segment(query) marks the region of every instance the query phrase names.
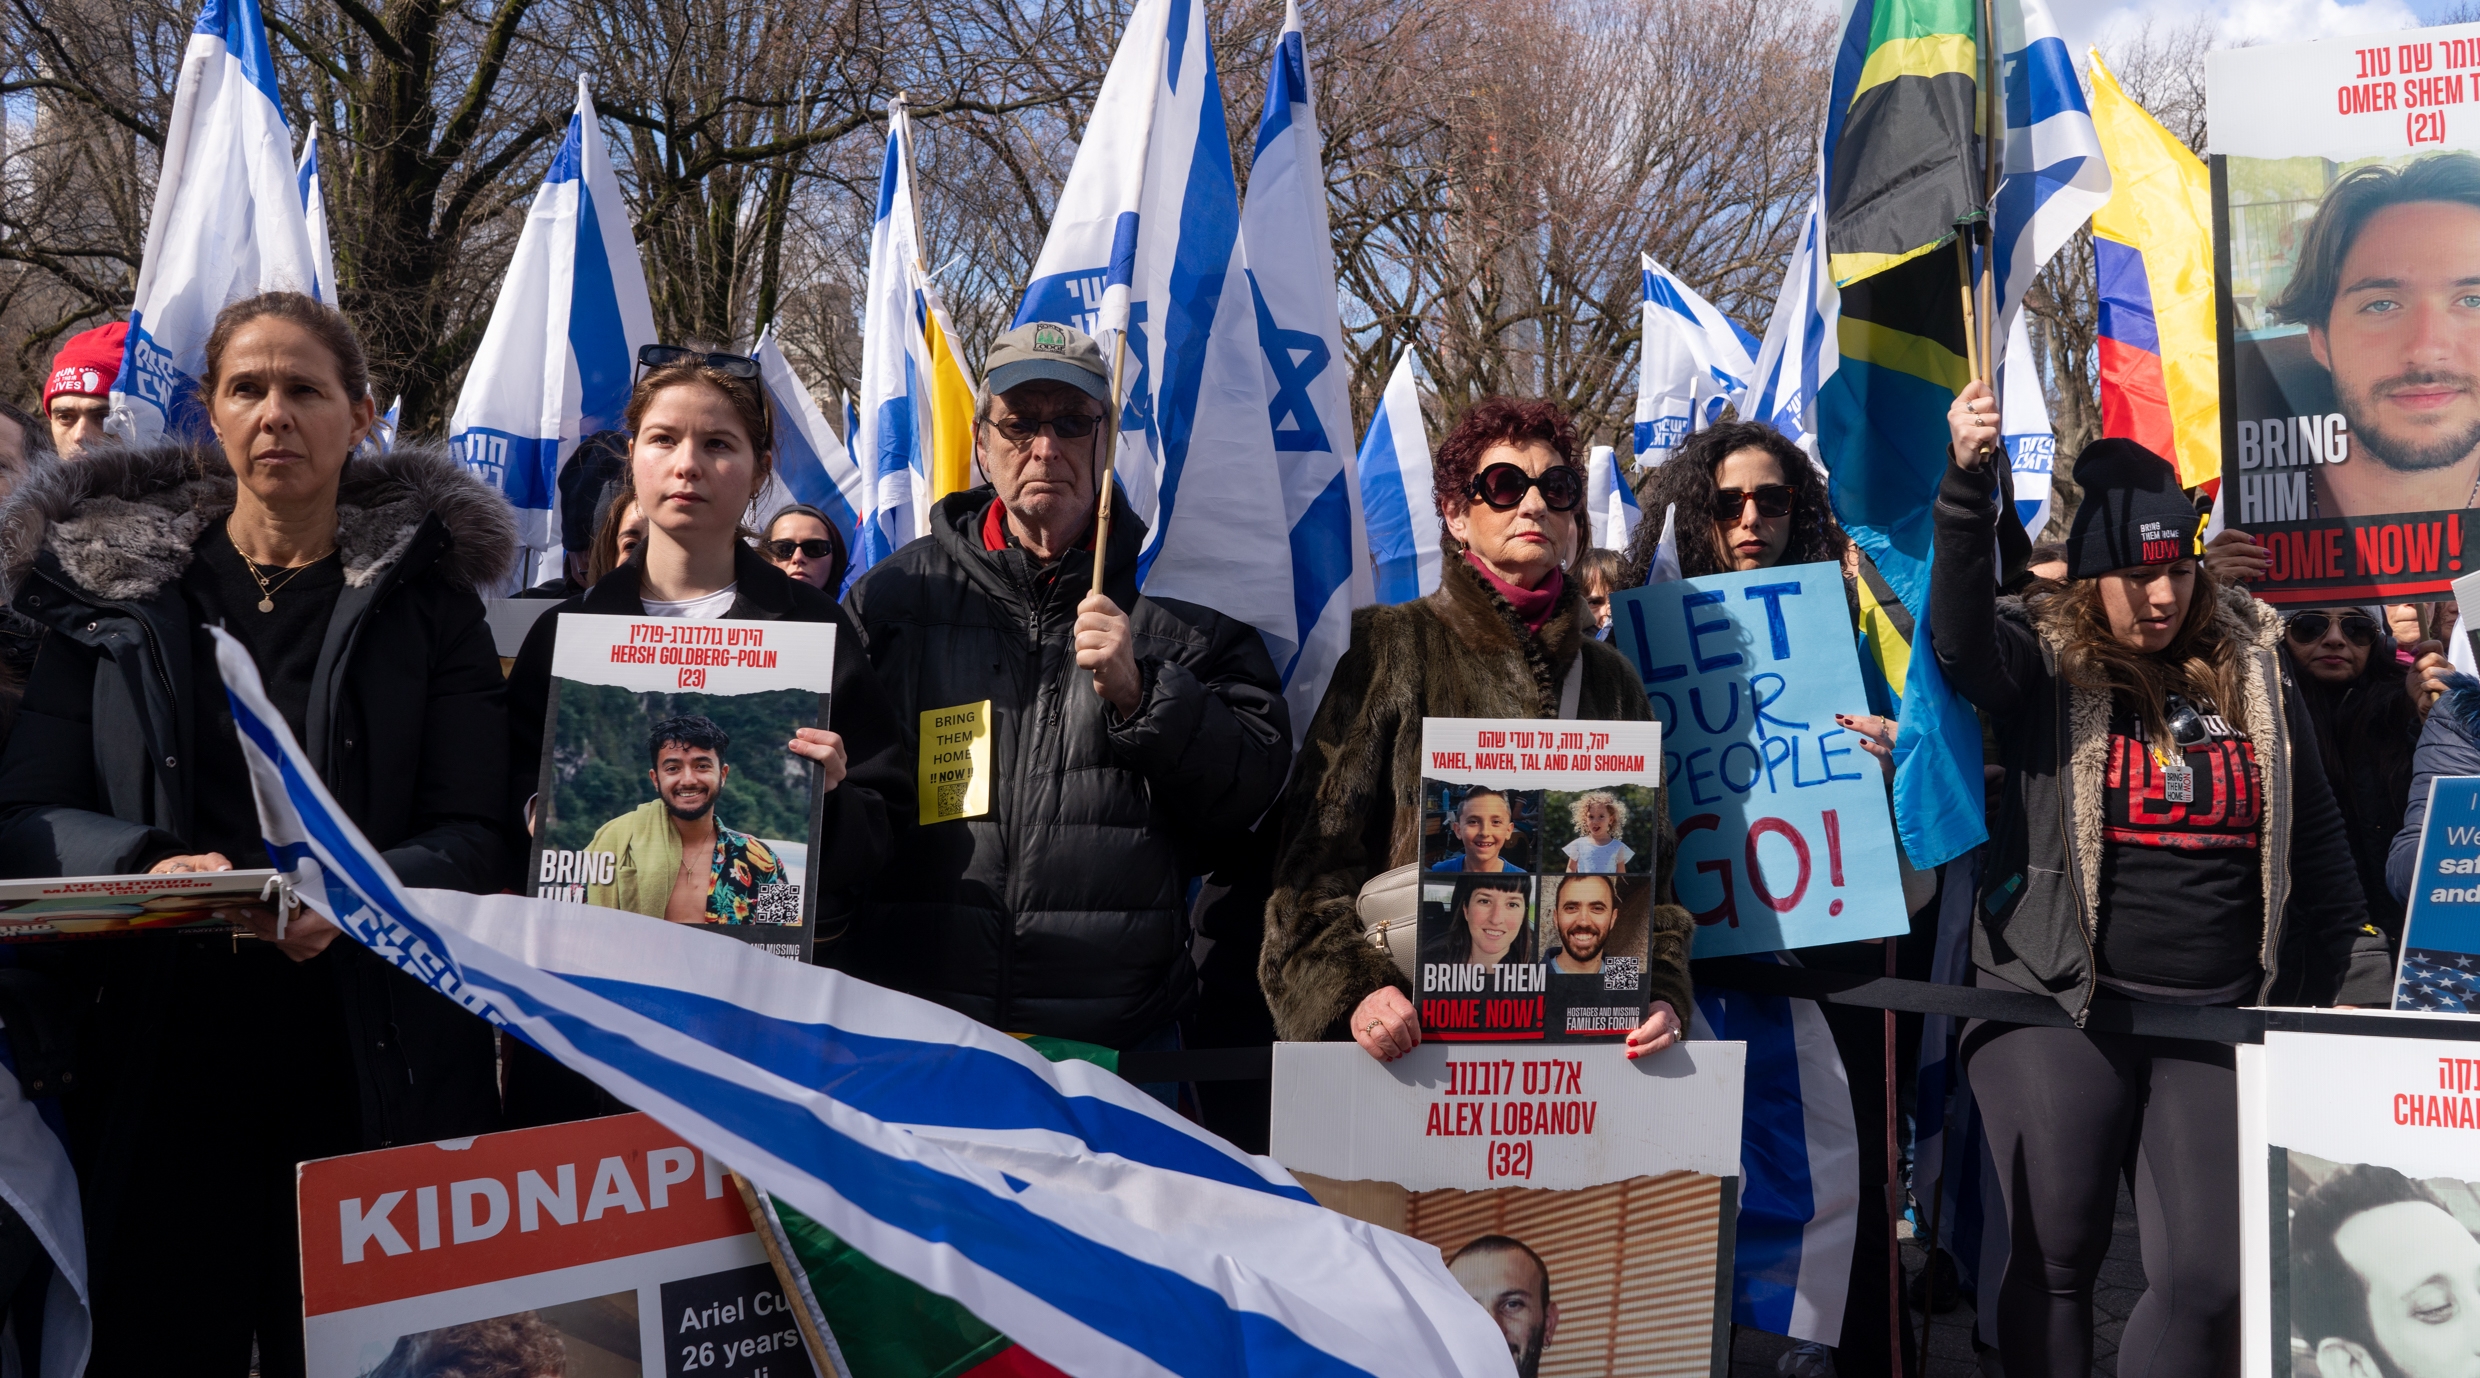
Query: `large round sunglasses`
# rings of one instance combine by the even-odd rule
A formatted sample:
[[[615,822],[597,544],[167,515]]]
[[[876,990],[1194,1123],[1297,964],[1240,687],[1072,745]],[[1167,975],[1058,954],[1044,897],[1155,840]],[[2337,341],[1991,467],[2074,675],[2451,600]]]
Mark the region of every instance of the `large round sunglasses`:
[[[1565,465],[1554,466],[1536,477],[1513,463],[1500,462],[1489,466],[1474,476],[1468,496],[1502,512],[1520,506],[1529,490],[1539,488],[1545,505],[1553,512],[1574,511],[1584,500],[1584,483],[1575,470]]]
[[[2303,644],[2313,644],[2323,638],[2336,619],[2322,611],[2308,611],[2294,614],[2285,619],[2284,628],[2288,639]],[[2358,647],[2366,648],[2374,643],[2378,630],[2377,623],[2365,614],[2345,613],[2339,619],[2340,628],[2345,638]]]
[[[1759,518],[1778,519],[1789,515],[1795,503],[1796,490],[1788,484],[1765,484],[1752,489],[1717,488],[1712,503],[1712,513],[1716,521],[1727,524],[1736,523],[1741,517],[1748,502],[1754,501]]]

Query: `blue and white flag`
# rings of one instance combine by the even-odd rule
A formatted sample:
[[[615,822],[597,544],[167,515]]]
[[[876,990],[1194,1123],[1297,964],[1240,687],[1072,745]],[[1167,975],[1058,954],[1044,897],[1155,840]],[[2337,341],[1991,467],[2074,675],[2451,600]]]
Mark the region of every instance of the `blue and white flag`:
[[[1224,109],[1203,0],[1138,0],[1101,89],[1015,323],[1050,321],[1075,325],[1096,337],[1122,396],[1115,472],[1134,514],[1147,528],[1137,576],[1146,593],[1208,605],[1259,630],[1277,666],[1290,665],[1300,653],[1300,617],[1290,559],[1290,510],[1269,429],[1268,359],[1261,345]],[[1280,373],[1295,370],[1301,357],[1293,351]]]
[[[1643,515],[1636,494],[1616,456],[1615,447],[1598,445],[1590,447],[1586,497],[1590,543],[1593,547],[1625,552]]]
[[[265,695],[248,653],[219,629],[216,652],[253,782],[266,846],[295,898],[399,969],[637,1107],[891,1271],[954,1301],[1053,1365],[1073,1374],[1510,1376],[1514,1370],[1499,1326],[1448,1273],[1435,1247],[1322,1209],[1274,1160],[1242,1154],[1097,1065],[1048,1062],[1017,1041],[948,1009],[684,926],[581,904],[406,888],[329,794]]]
[[[2019,315],[2023,296],[2044,264],[2110,199],[2112,180],[2072,59],[2043,0],[1996,0],[2006,113],[2002,172],[1993,207],[1995,293],[1999,318],[1990,338],[2005,338]]]
[[[1257,132],[1248,195],[1241,221],[1258,336],[1263,352],[1272,443],[1288,529],[1296,649],[1290,662],[1279,664],[1297,745],[1304,738],[1335,665],[1349,644],[1351,611],[1374,600],[1353,445],[1347,355],[1344,348],[1314,98],[1298,0],[1287,0],[1286,20],[1275,53],[1266,101]]]
[[[1823,217],[1813,199],[1769,321],[1767,333],[1753,363],[1752,376],[1758,381],[1748,403],[1741,408],[1746,419],[1767,421],[1822,464],[1817,439],[1816,403],[1819,390],[1839,364],[1839,295],[1829,274],[1823,271]]]
[[[953,326],[923,264],[911,177],[909,121],[901,98],[889,107],[889,132],[872,229],[858,404],[859,432],[852,451],[859,463],[858,539],[853,546],[853,572],[864,571],[913,540],[929,534],[932,505],[947,491],[965,486],[962,477],[970,469],[972,399],[970,377],[955,352]]]
[[[1756,375],[1754,358],[1760,343],[1650,256],[1641,256],[1642,303],[1639,394],[1635,416],[1634,447],[1638,467],[1661,463],[1683,443],[1689,433],[1716,420],[1725,405],[1738,402]]]
[[[1409,602],[1436,590],[1440,579],[1442,525],[1434,489],[1432,457],[1410,346],[1400,357],[1360,446],[1356,463],[1360,474],[1375,601],[1383,605]]]
[[[257,0],[207,0],[188,40],[158,168],[150,222],[131,308],[124,358],[111,390],[112,430],[135,445],[170,437],[203,440],[211,435],[198,391],[208,334],[219,311],[231,302],[274,289],[315,292],[319,278],[265,31]]]
[[[1744,1041],[1748,1051],[1743,1107],[1741,1193],[1737,1212],[1732,1311],[1735,1324],[1828,1345],[1839,1343],[1855,1245],[1859,1205],[1859,1158],[1851,1089],[1829,1028],[1815,1001],[1699,986],[1689,1037]]]
[[[320,128],[314,121],[305,140],[296,174],[306,225],[309,232],[316,277],[314,297],[333,306],[338,300],[333,256],[319,156]]]
[[[762,332],[751,356],[758,362],[773,413],[775,440],[774,475],[792,500],[817,508],[836,526],[850,552],[858,549],[858,514],[862,506],[864,483],[846,438],[839,437],[789,363],[770,327]],[[762,519],[774,509],[759,513]]]
[[[558,552],[562,540],[558,470],[584,437],[622,427],[639,348],[657,341],[644,273],[586,81],[580,76],[576,108],[531,208],[488,324],[450,418],[449,441],[471,472],[504,495],[517,514],[521,542],[536,552]]]
[[[2015,505],[2026,532],[2037,543],[2050,517],[2055,440],[2036,361],[2028,337],[2027,317],[2018,311],[2009,329],[2000,371],[2001,443],[2010,464]]]

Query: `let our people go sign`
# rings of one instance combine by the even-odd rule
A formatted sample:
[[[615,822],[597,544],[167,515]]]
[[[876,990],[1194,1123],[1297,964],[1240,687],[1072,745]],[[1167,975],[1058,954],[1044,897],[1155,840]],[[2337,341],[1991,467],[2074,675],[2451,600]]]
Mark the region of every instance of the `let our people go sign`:
[[[1693,954],[1701,959],[1900,934],[1907,925],[1882,768],[1835,715],[1864,713],[1867,703],[1838,565],[1814,563],[1662,583],[1620,593],[1613,600],[1614,642],[1641,674],[1662,730],[1663,770],[1679,850],[1673,889],[1699,921]]]

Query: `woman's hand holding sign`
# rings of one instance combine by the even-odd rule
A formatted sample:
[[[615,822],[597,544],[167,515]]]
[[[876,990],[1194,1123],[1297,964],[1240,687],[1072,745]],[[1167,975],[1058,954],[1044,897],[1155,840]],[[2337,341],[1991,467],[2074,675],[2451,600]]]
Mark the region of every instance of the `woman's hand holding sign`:
[[[1407,1053],[1421,1042],[1418,1017],[1411,1001],[1400,989],[1384,985],[1362,1000],[1351,1017],[1353,1039],[1372,1056],[1382,1062],[1391,1062]]]
[[[1656,1001],[1651,1004],[1648,1018],[1628,1035],[1626,1043],[1628,1058],[1634,1059],[1657,1053],[1680,1041],[1685,1036],[1680,1018],[1667,1001]]]

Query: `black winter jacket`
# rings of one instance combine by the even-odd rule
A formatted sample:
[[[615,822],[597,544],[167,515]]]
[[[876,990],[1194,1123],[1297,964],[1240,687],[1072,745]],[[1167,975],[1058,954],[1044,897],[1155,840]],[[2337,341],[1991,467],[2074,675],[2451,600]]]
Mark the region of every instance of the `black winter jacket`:
[[[870,657],[908,730],[928,711],[990,700],[992,785],[988,815],[919,827],[904,839],[835,964],[869,980],[940,1002],[1000,1029],[1126,1047],[1174,1019],[1194,986],[1184,880],[1211,870],[1244,836],[1277,795],[1290,761],[1290,726],[1276,674],[1257,631],[1201,606],[1137,594],[1133,573],[1144,530],[1119,501],[1110,532],[1104,591],[1130,618],[1145,695],[1132,718],[1117,724],[1075,660],[1071,632],[1091,580],[1091,554],[1072,551],[1046,570],[1021,549],[986,550],[981,532],[995,493],[987,487],[951,495],[936,506],[931,531],[867,572],[846,599],[868,638]]]
[[[194,676],[193,626],[179,583],[197,537],[232,509],[234,481],[221,453],[169,447],[103,451],[77,463],[41,467],[0,508],[0,591],[14,610],[48,628],[15,729],[0,757],[0,873],[23,876],[122,872],[187,845],[196,784],[185,771],[202,702],[225,691]],[[440,449],[406,448],[344,469],[337,538],[345,573],[311,691],[303,746],[327,787],[408,885],[486,892],[498,888],[517,839],[504,813],[504,687],[477,586],[497,577],[514,553],[514,523],[503,501]],[[234,1078],[233,1086],[275,1074],[277,1049],[220,1047],[217,1028],[178,1027],[171,1012],[262,980],[244,966],[284,963],[276,953],[225,937],[131,937],[26,951],[27,964],[56,970],[88,1011],[70,1119],[88,1199],[90,1239],[106,1248],[116,1195],[130,1173],[150,1173],[214,1142],[215,1125],[194,1145],[161,1142],[163,1078]],[[302,967],[343,1027],[297,1029],[293,1038],[347,1046],[362,1149],[470,1135],[498,1127],[494,1040],[490,1026],[343,937]]]
[[[2112,710],[2108,691],[2074,687],[2061,674],[2057,637],[2032,609],[1993,597],[1997,492],[1992,474],[1949,467],[1936,503],[1931,638],[1939,666],[1958,691],[1993,722],[2008,780],[1983,877],[1973,954],[1978,968],[2025,990],[2049,994],[2081,1024],[2095,997],[2099,914],[2094,909],[2102,863],[2102,779]],[[2235,589],[2226,593],[2221,613],[2242,651],[2242,702],[2229,714],[2253,740],[2264,777],[2262,982],[2256,1004],[2386,1004],[2392,975],[2384,936],[2370,925],[2342,818],[2326,780],[2301,695],[2279,656],[2280,622],[2269,608]]]

